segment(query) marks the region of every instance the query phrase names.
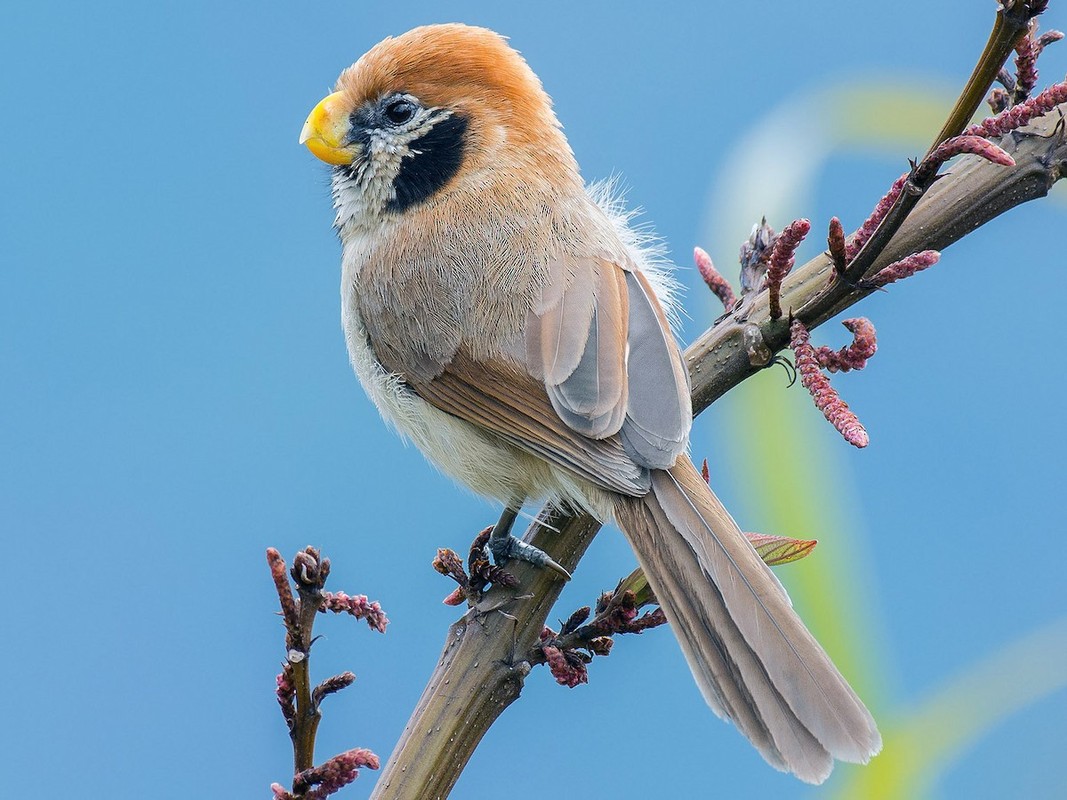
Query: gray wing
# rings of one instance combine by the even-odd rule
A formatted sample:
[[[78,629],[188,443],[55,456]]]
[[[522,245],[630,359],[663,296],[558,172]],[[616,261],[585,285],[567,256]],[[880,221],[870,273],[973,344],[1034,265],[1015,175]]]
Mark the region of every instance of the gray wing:
[[[664,313],[647,279],[634,268],[626,269],[604,258],[562,259],[551,266],[549,287],[540,305],[531,312],[527,324],[527,363],[531,375],[543,380],[554,410],[571,429],[597,440],[618,434],[628,455],[643,468],[663,468],[671,466],[686,447],[692,417],[688,374]]]

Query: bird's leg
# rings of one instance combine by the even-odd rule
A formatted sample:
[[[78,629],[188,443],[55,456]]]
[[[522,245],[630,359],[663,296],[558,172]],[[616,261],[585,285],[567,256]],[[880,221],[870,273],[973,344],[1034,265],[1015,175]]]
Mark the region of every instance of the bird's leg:
[[[519,539],[510,533],[522,504],[522,501],[514,501],[506,505],[498,521],[491,531],[488,543],[488,548],[498,566],[510,558],[526,561],[540,567],[550,568],[565,580],[570,580],[571,574],[542,550]]]

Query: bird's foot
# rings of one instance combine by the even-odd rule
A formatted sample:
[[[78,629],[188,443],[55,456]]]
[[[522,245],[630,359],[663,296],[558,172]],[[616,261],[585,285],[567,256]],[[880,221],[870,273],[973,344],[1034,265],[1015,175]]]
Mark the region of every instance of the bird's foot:
[[[510,533],[518,513],[518,508],[506,507],[490,534],[487,547],[496,565],[500,566],[510,558],[526,561],[540,567],[551,569],[566,581],[571,579],[570,573],[541,549],[520,540]]]
[[[491,536],[488,544],[488,548],[493,557],[494,562],[499,566],[511,558],[522,560],[543,568],[551,569],[566,581],[571,579],[570,573],[563,567],[542,550],[519,539],[509,533],[505,533],[501,536]]]

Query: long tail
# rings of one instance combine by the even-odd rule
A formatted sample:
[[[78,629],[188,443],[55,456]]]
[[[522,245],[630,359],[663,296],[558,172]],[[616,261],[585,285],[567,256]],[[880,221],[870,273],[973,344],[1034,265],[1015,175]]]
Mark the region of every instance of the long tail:
[[[641,498],[619,497],[615,507],[617,521],[628,538],[682,648],[704,698],[719,716],[730,718],[770,764],[809,783],[821,783],[830,775],[834,759],[864,763],[881,750],[881,737],[869,712],[798,617],[781,585],[766,566],[685,455],[671,469],[652,471],[652,492]]]

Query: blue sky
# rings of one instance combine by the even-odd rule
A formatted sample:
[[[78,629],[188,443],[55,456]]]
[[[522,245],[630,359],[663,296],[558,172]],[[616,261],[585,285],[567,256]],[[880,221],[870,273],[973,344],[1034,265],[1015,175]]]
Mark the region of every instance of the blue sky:
[[[321,619],[313,669],[320,675],[352,668],[359,680],[328,704],[319,755],[361,745],[387,756],[432,668],[455,610],[439,604],[451,587],[429,567],[437,547],[463,548],[498,510],[452,485],[385,429],[349,369],[339,324],[338,260],[324,167],[296,144],[300,125],[340,71],[381,38],[423,23],[454,20],[486,25],[509,35],[546,84],[587,179],[620,175],[631,200],[666,240],[690,290],[684,338],[694,338],[715,315],[689,262],[697,242],[727,265],[748,227],[721,230],[715,192],[744,138],[778,103],[843,81],[896,80],[914,88],[916,100],[960,86],[985,40],[995,4],[928,3],[920,14],[898,3],[802,3],[652,5],[619,3],[446,4],[21,4],[8,10],[0,36],[0,99],[9,121],[0,131],[0,531],[8,564],[8,654],[2,665],[3,794],[124,798],[267,797],[270,782],[288,778],[290,746],[271,692],[283,646],[263,550],[320,544],[335,563],[331,586],[380,600],[393,622],[384,638],[342,619]],[[868,452],[853,452],[820,427],[815,445],[839,478],[823,501],[846,519],[871,632],[857,648],[879,663],[876,675],[859,675],[879,719],[898,719],[969,666],[1064,615],[1062,359],[1055,355],[1063,260],[1056,250],[1065,210],[1061,199],[1021,208],[947,251],[942,263],[901,290],[859,307],[879,327],[881,347],[868,372],[840,384],[873,435]],[[591,685],[567,691],[539,672],[482,744],[454,796],[481,798],[505,775],[512,799],[541,797],[546,785],[576,788],[586,797],[829,797],[772,771],[737,734],[705,710],[668,631],[626,640],[591,667]],[[935,788],[943,797],[1061,796],[1067,694],[1061,690],[1007,717],[943,772]],[[832,153],[795,216],[811,216],[818,234],[833,213],[854,227],[919,147],[881,145]],[[746,528],[767,529],[760,493],[733,471],[724,446],[744,413],[726,402],[695,429],[694,452],[709,456],[723,496]],[[631,570],[634,559],[617,533],[605,532],[596,542],[554,616],[564,617]],[[1067,51],[1048,53],[1046,75],[1063,76]],[[368,771],[342,797],[367,797],[375,775]],[[1055,0],[1046,24],[1063,29],[1067,16]]]

